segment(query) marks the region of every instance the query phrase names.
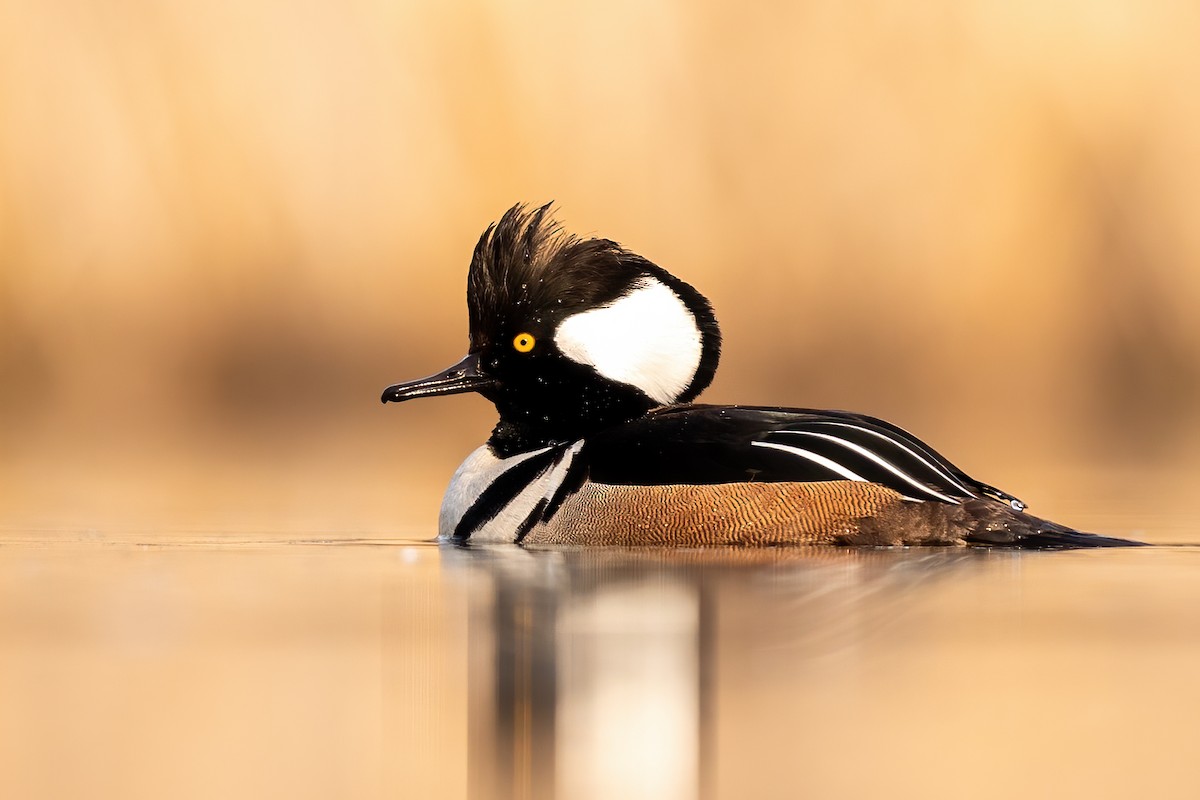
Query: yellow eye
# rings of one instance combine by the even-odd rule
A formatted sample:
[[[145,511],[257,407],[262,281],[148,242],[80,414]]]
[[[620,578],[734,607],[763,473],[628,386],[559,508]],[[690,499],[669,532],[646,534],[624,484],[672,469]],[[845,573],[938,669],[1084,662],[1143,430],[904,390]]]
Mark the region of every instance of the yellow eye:
[[[513,340],[513,345],[514,349],[521,353],[528,353],[533,349],[536,343],[535,337],[528,333],[519,333]]]

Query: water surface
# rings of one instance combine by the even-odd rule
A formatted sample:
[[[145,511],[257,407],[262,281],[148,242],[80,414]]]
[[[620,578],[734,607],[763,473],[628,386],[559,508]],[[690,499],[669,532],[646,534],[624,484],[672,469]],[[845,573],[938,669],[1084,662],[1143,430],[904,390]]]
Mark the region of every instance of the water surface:
[[[458,549],[418,541],[220,534],[171,537],[9,531],[0,545],[0,797],[768,797],[882,795],[909,797],[1194,796],[1200,791],[1200,745],[1193,734],[1200,705],[1200,548],[1184,546],[1046,554],[950,549],[850,550],[827,548],[686,551]]]

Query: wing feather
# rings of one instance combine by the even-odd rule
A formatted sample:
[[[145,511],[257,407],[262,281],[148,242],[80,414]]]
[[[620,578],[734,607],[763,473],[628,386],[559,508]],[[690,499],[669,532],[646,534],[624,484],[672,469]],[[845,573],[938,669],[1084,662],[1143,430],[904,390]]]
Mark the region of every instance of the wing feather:
[[[895,426],[871,417],[846,412],[760,407],[690,405],[663,409],[626,424],[603,430],[588,438],[584,451],[591,481],[625,485],[709,484],[749,481],[798,482],[853,480],[881,484],[912,500],[957,504],[986,496],[1023,506],[1019,500],[971,478],[923,442]]]

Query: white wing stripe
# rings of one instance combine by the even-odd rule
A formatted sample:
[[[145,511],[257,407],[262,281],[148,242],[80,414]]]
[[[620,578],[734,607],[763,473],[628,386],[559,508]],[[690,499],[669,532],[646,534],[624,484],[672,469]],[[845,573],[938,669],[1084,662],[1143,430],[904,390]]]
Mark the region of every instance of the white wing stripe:
[[[843,466],[825,457],[807,450],[791,446],[762,441],[751,442],[753,446],[765,447],[782,451],[805,458],[849,480],[863,482],[871,482]]]
[[[816,432],[795,430],[777,430],[775,434],[789,434],[815,437],[834,442],[872,461],[890,472],[920,491],[951,504],[960,504],[960,500],[950,497],[922,484],[877,454],[855,443],[831,435]]]
[[[923,456],[903,443],[880,432],[866,427],[843,422],[836,422],[821,420],[818,424],[847,427],[870,434],[891,443],[908,453],[913,457],[930,468],[958,488],[962,490],[972,497],[980,497],[977,493],[963,484],[938,465]],[[781,433],[786,431],[777,431]]]

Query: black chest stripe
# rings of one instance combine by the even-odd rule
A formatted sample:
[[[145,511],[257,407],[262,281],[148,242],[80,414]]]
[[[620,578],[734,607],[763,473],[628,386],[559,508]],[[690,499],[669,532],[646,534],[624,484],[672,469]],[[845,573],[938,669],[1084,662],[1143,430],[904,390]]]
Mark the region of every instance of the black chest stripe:
[[[554,470],[551,474],[551,485],[529,514],[518,527],[515,542],[521,543],[534,526],[543,522],[549,522],[566,498],[578,490],[586,480],[588,475],[586,459],[579,457],[580,442],[575,445],[566,449],[554,466]],[[566,458],[566,464],[561,463]]]
[[[453,533],[453,540],[463,542],[494,518],[525,489],[553,466],[561,454],[561,450],[550,450],[544,453],[527,458],[501,474],[485,489],[463,515]]]
[[[520,544],[538,521],[542,518],[543,512],[547,505],[548,501],[547,497],[541,497],[531,511],[516,529],[514,542]]]
[[[548,499],[548,503],[541,509],[540,521],[549,522],[567,498],[579,490],[589,477],[589,471],[587,459],[584,454],[575,454],[563,478]]]

